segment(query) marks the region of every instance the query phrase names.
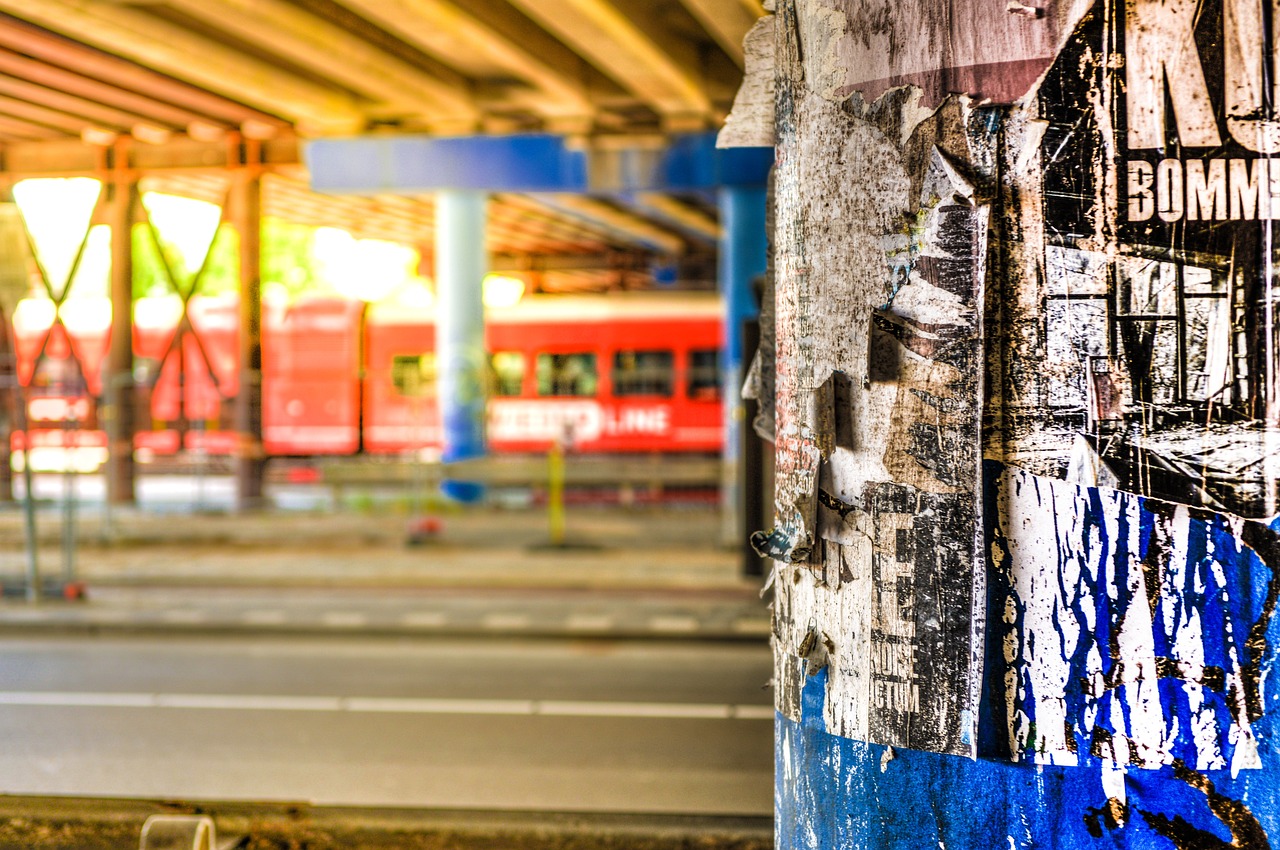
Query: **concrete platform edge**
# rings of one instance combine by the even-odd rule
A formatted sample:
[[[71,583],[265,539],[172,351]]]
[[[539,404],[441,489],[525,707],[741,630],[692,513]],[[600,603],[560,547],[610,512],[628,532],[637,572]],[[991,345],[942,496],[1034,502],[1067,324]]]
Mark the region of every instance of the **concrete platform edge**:
[[[142,824],[151,814],[203,814],[214,818],[221,844],[239,838],[233,846],[260,848],[306,847],[310,850],[381,850],[400,847],[427,850],[490,850],[500,847],[512,850],[735,850],[768,850],[773,847],[773,819],[769,817],[627,815],[604,812],[559,813],[516,811],[393,809],[315,806],[306,803],[157,800],[0,796],[0,850],[15,848],[109,850],[137,847]]]

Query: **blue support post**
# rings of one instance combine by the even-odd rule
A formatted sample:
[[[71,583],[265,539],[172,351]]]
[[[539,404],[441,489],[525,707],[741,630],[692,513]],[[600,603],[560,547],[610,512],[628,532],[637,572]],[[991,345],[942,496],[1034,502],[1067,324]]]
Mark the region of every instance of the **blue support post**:
[[[745,370],[742,331],[743,322],[759,313],[751,287],[752,279],[766,271],[766,189],[760,186],[725,186],[718,191],[722,234],[719,252],[718,280],[725,311],[724,355],[721,366],[723,383],[724,467],[722,476],[723,542],[729,546],[740,540],[746,531],[742,526],[742,484],[739,480],[739,464],[742,442],[741,429],[745,426],[741,390]]]
[[[443,190],[436,192],[436,277],[438,300],[436,343],[438,398],[442,437],[442,460],[448,462],[480,457],[486,453],[485,424],[486,415],[484,313],[482,282],[489,268],[485,244],[487,196],[475,190]],[[446,481],[445,494],[462,501],[476,501],[484,494],[481,486],[472,482]]]

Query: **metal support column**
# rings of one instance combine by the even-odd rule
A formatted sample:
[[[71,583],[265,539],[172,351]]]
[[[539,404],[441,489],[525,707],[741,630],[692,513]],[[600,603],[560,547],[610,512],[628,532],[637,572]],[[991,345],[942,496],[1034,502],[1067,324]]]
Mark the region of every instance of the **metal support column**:
[[[136,472],[134,460],[134,439],[136,431],[134,389],[132,286],[133,268],[132,233],[138,194],[136,177],[129,172],[128,148],[123,143],[114,149],[114,170],[105,189],[110,193],[108,202],[111,236],[110,292],[112,307],[110,346],[103,388],[105,399],[105,416],[109,450],[105,469],[108,501],[112,504],[133,504],[136,497]]]
[[[5,301],[0,300],[0,503],[13,502],[13,478],[11,446],[16,425],[17,412],[15,400],[18,394],[18,381],[15,354],[9,331],[11,316]]]
[[[265,461],[262,443],[262,358],[261,335],[261,197],[260,144],[255,140],[245,140],[245,159],[246,167],[234,175],[235,182],[232,197],[232,222],[239,235],[240,294],[239,301],[239,390],[235,399],[235,426],[239,440],[235,464],[237,509],[242,510],[256,509],[262,504]]]
[[[742,430],[745,418],[741,389],[744,376],[742,324],[759,312],[751,291],[752,279],[766,271],[766,191],[764,187],[733,187],[719,189],[719,205],[722,233],[719,249],[718,282],[725,309],[724,355],[722,361],[724,435],[722,489],[722,542],[729,546],[736,545],[746,532],[743,525],[742,483],[739,479],[742,445]]]
[[[486,375],[482,281],[489,268],[485,242],[487,196],[479,191],[443,190],[436,192],[436,276],[439,304],[436,329],[436,350],[438,398],[442,438],[442,459],[447,462],[483,456],[486,452],[485,424],[486,406],[485,389]],[[445,492],[457,500],[474,501],[483,494],[480,485],[466,482],[446,482]]]

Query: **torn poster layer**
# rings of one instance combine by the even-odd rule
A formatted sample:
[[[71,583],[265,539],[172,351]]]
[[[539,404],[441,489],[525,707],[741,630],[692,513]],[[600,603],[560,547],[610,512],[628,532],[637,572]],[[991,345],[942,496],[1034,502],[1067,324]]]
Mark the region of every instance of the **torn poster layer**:
[[[777,168],[777,530],[767,541],[778,561],[774,624],[779,717],[779,834],[782,847],[1267,847],[1280,828],[1280,743],[1268,673],[1276,662],[1276,518],[1280,511],[1280,293],[1274,220],[1280,217],[1280,115],[1273,33],[1280,9],[1259,0],[1146,0],[948,5],[860,0],[779,0],[774,25]],[[974,798],[993,810],[967,817]]]

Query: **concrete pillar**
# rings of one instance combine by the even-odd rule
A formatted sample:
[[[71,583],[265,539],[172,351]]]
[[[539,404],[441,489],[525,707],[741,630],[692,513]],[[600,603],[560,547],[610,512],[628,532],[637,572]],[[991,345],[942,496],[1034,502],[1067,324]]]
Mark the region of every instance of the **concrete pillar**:
[[[133,348],[132,279],[133,275],[132,230],[138,197],[137,178],[127,172],[127,162],[117,161],[118,168],[105,188],[110,194],[107,207],[110,218],[111,242],[110,294],[112,305],[111,337],[106,370],[103,377],[106,427],[109,447],[106,468],[107,499],[114,504],[132,504],[135,500],[136,471],[134,461],[134,439],[136,431]],[[117,158],[127,156],[126,148],[116,149]]]
[[[262,372],[260,267],[261,233],[261,174],[251,166],[236,176],[231,200],[233,224],[239,235],[240,292],[239,297],[239,390],[234,403],[235,427],[239,440],[235,466],[237,509],[250,511],[262,505],[265,460],[262,442]],[[247,161],[254,162],[257,156],[250,156]]]
[[[436,334],[437,391],[441,429],[442,459],[447,462],[483,456],[486,452],[485,425],[485,382],[486,378],[482,281],[489,268],[485,242],[487,196],[479,191],[443,190],[436,193],[436,235],[435,254],[438,303]],[[461,500],[477,500],[483,492],[478,485],[461,482],[446,482],[446,494]]]
[[[741,467],[742,431],[745,421],[741,390],[744,375],[743,324],[759,312],[751,290],[752,279],[766,271],[766,189],[762,187],[724,187],[719,190],[719,205],[722,233],[719,249],[718,284],[724,304],[725,342],[721,366],[723,385],[723,427],[724,433],[722,491],[722,543],[733,546],[741,541],[748,530],[744,528],[744,510],[739,472]]]

